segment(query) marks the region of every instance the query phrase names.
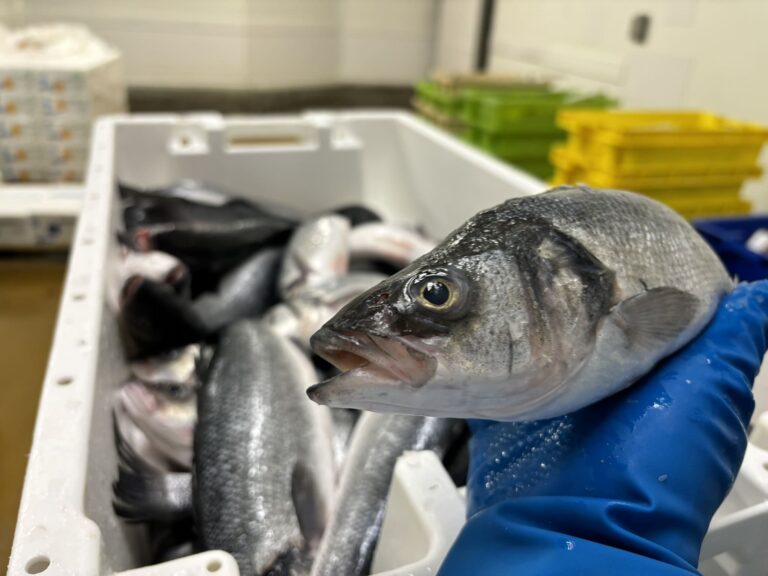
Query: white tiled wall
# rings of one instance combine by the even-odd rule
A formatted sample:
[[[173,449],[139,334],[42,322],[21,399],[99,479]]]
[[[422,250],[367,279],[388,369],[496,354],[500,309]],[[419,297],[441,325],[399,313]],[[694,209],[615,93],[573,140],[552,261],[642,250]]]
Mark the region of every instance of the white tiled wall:
[[[340,0],[339,7],[340,18],[339,41],[339,79],[343,82],[359,82],[409,84],[427,74],[431,67],[434,41],[434,26],[437,0]]]
[[[616,94],[629,106],[700,107],[768,123],[768,77],[761,72],[768,58],[768,1],[759,0],[498,0],[492,44],[491,69],[496,70],[548,73],[568,85],[603,89]],[[628,33],[632,17],[647,13],[651,18],[650,34],[644,46],[632,43]]]
[[[475,65],[480,23],[482,0],[443,0],[438,4],[437,15],[437,31],[435,41],[434,68],[438,70],[466,72],[472,71]]]
[[[0,19],[7,13],[6,5],[20,4],[26,24],[61,20],[83,22],[99,35],[122,50],[125,58],[128,84],[135,86],[222,88],[275,88],[302,85],[322,85],[343,81],[347,82],[408,84],[424,76],[431,67],[432,59],[436,0],[217,0],[0,0]]]

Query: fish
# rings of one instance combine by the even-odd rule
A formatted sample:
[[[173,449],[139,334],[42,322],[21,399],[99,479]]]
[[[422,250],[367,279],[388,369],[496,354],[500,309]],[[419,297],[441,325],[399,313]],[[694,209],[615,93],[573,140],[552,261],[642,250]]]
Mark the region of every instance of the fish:
[[[124,246],[119,246],[117,258],[110,259],[109,264],[110,268],[107,274],[107,302],[112,312],[118,312],[120,308],[121,292],[128,279],[134,276],[141,276],[151,280],[169,285],[178,295],[188,295],[190,287],[190,277],[188,269],[180,260],[166,253],[157,251],[141,252],[136,252]]]
[[[264,316],[264,321],[276,332],[290,338],[304,349],[309,350],[311,336],[318,330],[344,306],[355,297],[381,281],[386,276],[376,273],[348,273],[321,285],[312,287],[306,286],[294,292],[289,300],[273,306]]]
[[[197,415],[197,387],[194,378],[185,382],[173,383],[151,384],[134,380],[127,381],[118,389],[116,415],[127,442],[132,445],[136,454],[151,454],[144,459],[155,464],[156,468],[164,469],[191,470],[193,455],[193,438]],[[136,427],[141,434],[134,431],[128,432],[128,427]]]
[[[347,272],[349,261],[348,239],[350,232],[350,221],[342,216],[332,214],[319,217],[303,224],[296,229],[288,245],[279,280],[280,292],[284,299],[291,298],[292,293],[298,290],[315,288],[329,283]]]
[[[192,344],[163,355],[148,358],[131,362],[129,366],[132,375],[140,381],[149,384],[162,384],[179,385],[187,387],[194,391],[199,384],[200,374],[204,367],[203,352],[202,347],[198,344]]]
[[[333,425],[333,442],[334,462],[336,470],[342,470],[351,438],[360,415],[360,411],[355,410],[342,409],[331,409]]]
[[[384,515],[388,493],[396,461],[405,450],[434,450],[440,457],[446,452],[460,429],[461,422],[450,419],[375,413],[367,412],[362,414],[352,436],[345,464],[339,482],[336,507],[324,534],[312,568],[311,576],[360,576],[368,574]]]
[[[157,250],[171,254],[183,261],[189,269],[193,282],[193,295],[214,288],[222,275],[245,260],[261,247],[284,244],[299,221],[295,215],[275,206],[252,202],[206,184],[194,181],[182,181],[162,189],[142,190],[121,183],[118,187],[122,201],[126,240],[133,249],[142,252]]]
[[[351,302],[310,339],[314,351],[344,372],[307,390],[311,399],[328,406],[423,415],[518,421],[552,418],[570,413],[626,388],[698,334],[712,317],[722,296],[733,288],[733,282],[715,253],[685,220],[665,205],[635,193],[565,186],[544,193],[511,199],[472,217],[430,252]]]
[[[119,421],[114,419],[115,434],[118,457],[118,476],[112,485],[113,495],[113,507],[116,514],[129,522],[156,522],[167,524],[180,522],[189,523],[192,519],[192,477],[190,471],[173,471],[166,469],[159,469],[134,450],[134,446],[127,442],[119,427]]]
[[[414,231],[387,223],[381,222],[372,222],[358,225],[350,231],[349,238],[350,259],[355,260],[367,260],[382,261],[394,266],[399,269],[408,265],[418,257],[435,248],[435,242]]]
[[[277,276],[282,261],[283,249],[275,247],[268,247],[259,251],[223,277],[215,293],[204,293],[193,302],[192,308],[210,334],[216,333],[225,326],[243,318],[256,317],[277,302]]]
[[[198,395],[198,423],[195,435],[195,475],[194,510],[202,547],[206,549],[221,549],[233,554],[243,575],[306,573],[332,508],[335,474],[333,465],[332,426],[329,410],[314,404],[306,398],[305,389],[313,380],[315,372],[307,357],[289,340],[276,334],[266,325],[254,320],[243,320],[222,331],[209,374]]]
[[[207,338],[211,333],[192,306],[192,302],[178,294],[171,286],[139,276],[132,276],[123,287],[117,320],[127,357],[132,360],[162,354],[186,345],[199,342]]]

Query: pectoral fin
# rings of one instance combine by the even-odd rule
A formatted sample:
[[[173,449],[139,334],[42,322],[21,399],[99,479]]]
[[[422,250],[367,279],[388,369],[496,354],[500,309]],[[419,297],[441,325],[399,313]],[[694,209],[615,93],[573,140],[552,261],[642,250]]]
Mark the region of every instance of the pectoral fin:
[[[646,291],[621,302],[611,310],[610,317],[613,322],[625,335],[629,347],[651,352],[658,350],[673,342],[689,327],[695,316],[699,306],[699,299],[690,293],[671,287],[658,287]]]

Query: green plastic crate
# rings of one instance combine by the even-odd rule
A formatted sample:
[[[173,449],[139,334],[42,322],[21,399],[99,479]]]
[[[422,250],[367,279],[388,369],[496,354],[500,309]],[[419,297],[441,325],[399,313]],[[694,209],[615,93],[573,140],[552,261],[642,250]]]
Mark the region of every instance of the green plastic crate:
[[[464,134],[465,140],[495,155],[508,159],[532,159],[549,161],[551,147],[564,141],[565,135],[557,133],[553,134],[518,135],[498,134],[470,127]]]
[[[565,92],[535,91],[531,90],[493,93],[473,90],[466,90],[463,95],[462,118],[466,123],[474,128],[496,133],[519,134],[563,134],[563,130],[556,125],[556,116],[561,109],[580,108],[607,108],[617,104],[614,100],[601,95],[586,96]]]
[[[501,158],[501,159],[518,168],[544,181],[548,181],[554,176],[554,169],[551,163],[545,160],[539,160],[511,159]]]

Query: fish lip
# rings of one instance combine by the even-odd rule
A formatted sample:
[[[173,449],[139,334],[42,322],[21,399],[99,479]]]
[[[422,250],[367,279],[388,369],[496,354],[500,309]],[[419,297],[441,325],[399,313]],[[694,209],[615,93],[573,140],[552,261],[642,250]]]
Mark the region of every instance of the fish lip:
[[[312,336],[311,343],[313,350],[320,356],[344,372],[341,376],[361,376],[361,385],[368,379],[386,380],[419,388],[432,378],[435,372],[437,363],[434,357],[419,350],[406,338],[397,336],[387,336],[351,330],[336,330],[325,326]]]

